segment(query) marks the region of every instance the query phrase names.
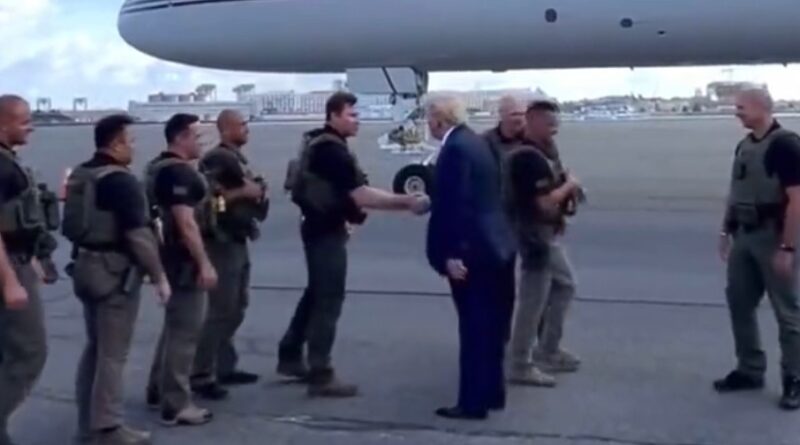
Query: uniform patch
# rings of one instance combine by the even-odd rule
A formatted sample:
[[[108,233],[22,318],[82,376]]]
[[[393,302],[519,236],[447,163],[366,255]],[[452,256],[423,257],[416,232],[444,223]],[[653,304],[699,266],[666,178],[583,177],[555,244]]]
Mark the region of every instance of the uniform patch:
[[[174,186],[173,189],[173,194],[176,196],[188,196],[189,192],[189,188],[186,186]]]

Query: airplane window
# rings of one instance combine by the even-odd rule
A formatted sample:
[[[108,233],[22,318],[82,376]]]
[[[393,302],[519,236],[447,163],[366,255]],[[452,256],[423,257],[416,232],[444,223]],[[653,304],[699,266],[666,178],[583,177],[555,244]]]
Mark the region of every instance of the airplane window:
[[[551,8],[552,9],[547,9],[545,12],[545,18],[548,23],[553,23],[557,21],[558,17],[557,11],[556,10]]]
[[[631,18],[623,18],[620,23],[621,27],[625,28],[629,28],[633,27],[634,22],[633,21]]]

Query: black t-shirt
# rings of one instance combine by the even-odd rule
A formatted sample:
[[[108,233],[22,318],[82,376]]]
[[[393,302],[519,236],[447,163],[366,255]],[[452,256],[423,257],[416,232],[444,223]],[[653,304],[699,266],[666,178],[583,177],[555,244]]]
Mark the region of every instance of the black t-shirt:
[[[310,155],[308,167],[311,173],[330,183],[336,192],[340,194],[344,205],[339,212],[322,215],[311,212],[307,209],[303,211],[305,218],[303,226],[303,232],[305,236],[312,237],[342,230],[349,216],[363,217],[363,214],[349,195],[352,191],[367,184],[367,180],[358,166],[354,157],[350,152],[348,146],[327,141],[318,144],[314,147]],[[309,135],[312,139],[323,132],[327,132],[338,135],[333,128],[327,126],[323,129],[317,130]]]
[[[146,204],[144,197],[142,186],[137,178],[132,174],[124,172],[114,172],[105,176],[97,182],[96,205],[98,209],[111,212],[114,216],[122,232],[144,227],[148,224]],[[114,159],[102,153],[96,153],[92,159],[81,165],[86,168],[96,168],[115,164]]]
[[[239,150],[222,145],[221,149],[231,153],[223,153],[215,152],[208,155],[203,161],[203,169],[207,172],[223,187],[228,190],[243,187],[245,183],[245,172],[242,167],[242,164],[247,164],[247,160]]]
[[[786,188],[796,186],[800,186],[800,136],[794,133],[783,135],[774,139],[765,154],[765,166],[766,170],[769,175],[777,175],[782,187]],[[770,132],[774,131],[780,128],[780,124],[776,121],[770,130]],[[752,140],[757,141],[753,135],[749,135]]]
[[[191,207],[195,207],[202,202],[207,192],[205,183],[193,166],[187,163],[175,163],[161,168],[153,180],[155,204],[170,213],[173,206],[184,205]],[[177,273],[173,268],[190,258],[190,253],[181,240],[172,217],[165,218],[163,230],[165,239],[165,245],[162,252],[165,256],[165,264],[168,274]],[[175,153],[165,152],[158,156],[157,161],[169,158],[179,158]]]
[[[179,163],[164,167],[159,171],[154,181],[154,193],[156,200],[156,204],[162,207],[167,208],[177,205],[184,205],[192,207],[196,206],[204,199],[206,192],[206,188],[205,184],[195,169],[189,163]],[[166,152],[160,155],[158,159],[177,158],[178,156],[172,153]]]
[[[28,181],[25,175],[16,164],[5,156],[0,156],[0,206],[17,197],[27,188]],[[6,153],[10,153],[16,159],[16,155],[10,148],[0,144],[0,150],[4,150]]]
[[[509,161],[509,172],[515,200],[513,205],[525,208],[530,208],[537,197],[548,192],[550,186],[552,171],[549,164],[544,156],[533,149],[520,150],[513,155]]]
[[[336,190],[342,193],[347,194],[367,183],[360,173],[357,165],[353,156],[349,151],[348,147],[334,142],[327,141],[317,145],[314,149],[309,160],[309,170],[314,174],[331,183]],[[322,131],[336,134],[335,130],[329,127],[325,127]]]
[[[11,201],[18,197],[25,191],[28,186],[28,179],[23,170],[21,170],[17,164],[6,156],[0,156],[0,207],[4,206]],[[7,250],[11,252],[29,252],[33,249],[38,233],[28,232],[26,233],[17,233],[13,238],[6,234],[1,235]],[[0,149],[11,154],[16,160],[16,155],[10,147],[0,144]]]

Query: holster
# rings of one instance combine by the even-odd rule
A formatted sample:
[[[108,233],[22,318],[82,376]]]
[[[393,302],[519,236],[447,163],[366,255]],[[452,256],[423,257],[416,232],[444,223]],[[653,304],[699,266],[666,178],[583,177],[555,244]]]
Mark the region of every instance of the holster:
[[[45,184],[39,184],[39,195],[44,217],[45,227],[50,231],[54,231],[59,229],[61,220],[60,210],[58,197],[55,193],[48,189]]]
[[[726,223],[727,228],[735,230],[740,229],[747,231],[753,231],[774,223],[776,229],[780,231],[783,227],[782,211],[782,207],[777,205],[734,204],[728,209],[732,220]]]
[[[130,295],[138,291],[143,281],[143,274],[126,254],[116,251],[98,251],[79,248],[77,256],[72,266],[71,274],[75,293],[81,299],[87,301],[102,301],[119,292]]]
[[[185,289],[194,288],[197,284],[197,278],[199,274],[198,268],[190,258],[186,260],[178,261],[167,261],[164,265],[166,273],[171,285],[175,288]]]

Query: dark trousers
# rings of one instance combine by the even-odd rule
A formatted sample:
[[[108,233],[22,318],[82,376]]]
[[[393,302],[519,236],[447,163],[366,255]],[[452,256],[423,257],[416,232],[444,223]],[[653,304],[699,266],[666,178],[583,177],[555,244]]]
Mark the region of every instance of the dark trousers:
[[[140,291],[138,287],[129,294],[118,292],[101,301],[93,300],[88,297],[82,297],[87,338],[87,342],[79,363],[76,379],[76,398],[78,406],[78,420],[80,432],[84,433],[117,427],[123,425],[124,372],[134,332],[135,323],[138,316],[140,300]]]
[[[499,408],[505,406],[505,381],[503,369],[505,342],[507,338],[509,319],[508,306],[501,297],[503,288],[509,285],[504,282],[507,278],[505,267],[469,267],[467,280],[461,282],[451,281],[450,284],[459,320],[460,358],[460,370],[458,406],[467,412],[481,414],[492,408]]]
[[[195,358],[193,382],[199,384],[215,383],[217,376],[234,372],[237,355],[233,345],[234,336],[244,320],[249,301],[250,260],[247,243],[241,242],[228,242],[206,241],[206,246],[209,256],[219,275],[218,285],[208,293],[209,302],[207,316]],[[222,361],[222,370],[219,366]]]
[[[504,343],[508,343],[511,339],[513,319],[515,309],[516,293],[516,257],[508,262],[506,266],[502,269],[502,274],[500,278],[499,293],[499,301],[502,306],[501,311],[503,326],[503,335]]]
[[[239,356],[232,338],[222,344],[217,356],[216,367],[217,378],[227,376],[232,374],[236,371],[238,364]]]
[[[336,334],[337,324],[341,314],[344,301],[347,270],[347,253],[346,246],[349,236],[344,228],[334,233],[312,237],[304,235],[303,240],[308,273],[308,282],[307,287],[297,306],[289,327],[280,343],[279,354],[280,359],[286,361],[300,361],[303,357],[303,347],[307,342],[308,350],[308,361],[312,372],[327,373],[331,371],[331,356]]]
[[[164,327],[158,342],[150,373],[148,388],[158,390],[162,396],[162,409],[166,412],[178,412],[191,406],[193,402],[190,386],[190,379],[196,352],[207,310],[207,292],[194,288],[181,288],[173,285],[173,294],[166,307]]]
[[[728,260],[728,282],[726,291],[738,360],[738,371],[754,377],[762,377],[767,368],[767,358],[763,348],[758,324],[757,309],[765,294],[769,298],[776,317],[779,330],[779,340],[782,354],[781,367],[784,376],[800,377],[800,300],[797,283],[797,271],[790,277],[785,277],[775,273],[772,260],[779,247],[781,241],[779,232],[770,227],[748,232],[743,230],[736,234]]]
[[[8,420],[24,401],[38,380],[44,367],[48,353],[42,301],[39,292],[39,279],[28,258],[20,260],[11,256],[12,265],[20,282],[28,294],[28,305],[21,309],[13,310],[5,308],[3,295],[0,291],[0,355],[2,359],[0,363],[0,441],[6,440],[6,430]]]

